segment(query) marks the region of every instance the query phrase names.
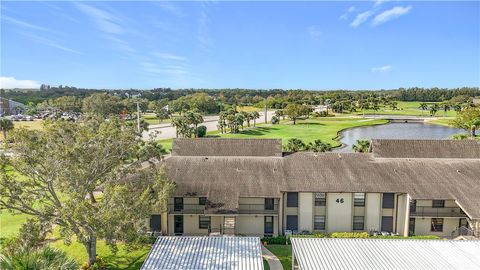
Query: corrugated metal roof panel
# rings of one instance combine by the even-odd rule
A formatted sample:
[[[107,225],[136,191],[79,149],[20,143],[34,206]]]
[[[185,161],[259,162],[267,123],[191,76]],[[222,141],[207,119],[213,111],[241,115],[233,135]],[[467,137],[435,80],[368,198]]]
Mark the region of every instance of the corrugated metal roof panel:
[[[343,239],[321,238],[291,238],[294,255],[300,270],[315,269],[426,269],[480,269],[480,241],[426,240],[375,239]]]
[[[263,270],[263,263],[261,254],[260,239],[257,237],[199,237],[177,236],[167,236],[163,237],[158,237],[141,269],[146,270],[188,269],[210,269],[221,270],[226,269],[245,270],[249,269],[256,270]]]

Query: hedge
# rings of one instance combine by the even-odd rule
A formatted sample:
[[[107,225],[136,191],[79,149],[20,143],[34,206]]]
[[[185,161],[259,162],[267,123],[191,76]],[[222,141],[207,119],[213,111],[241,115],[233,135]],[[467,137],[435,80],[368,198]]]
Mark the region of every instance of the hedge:
[[[406,237],[400,236],[381,236],[383,235],[375,236],[371,236],[366,232],[335,232],[327,235],[322,233],[318,233],[301,235],[291,235],[287,238],[286,236],[268,237],[261,238],[262,243],[266,243],[268,245],[280,245],[291,244],[290,239],[291,237],[300,238],[360,238],[383,239],[442,239],[439,237],[434,235],[416,236],[410,236]]]

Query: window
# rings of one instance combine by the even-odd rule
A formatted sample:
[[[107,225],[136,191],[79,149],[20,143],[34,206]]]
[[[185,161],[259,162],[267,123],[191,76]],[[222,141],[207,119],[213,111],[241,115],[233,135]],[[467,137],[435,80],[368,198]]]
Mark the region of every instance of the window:
[[[273,230],[274,226],[273,221],[274,220],[273,216],[265,216],[264,219],[264,234],[267,235],[271,235],[273,234]]]
[[[391,216],[382,216],[382,218],[381,231],[386,232],[393,232],[393,217]]]
[[[206,197],[199,197],[199,205],[206,205],[207,199]]]
[[[364,207],[365,205],[365,193],[354,193],[354,206],[360,207]]]
[[[409,221],[409,235],[411,236],[415,235],[415,218],[410,218]]]
[[[443,232],[443,218],[432,218],[431,221],[431,232]]]
[[[174,211],[179,211],[183,210],[183,198],[181,197],[175,197],[174,200]]]
[[[287,207],[298,207],[298,193],[296,192],[287,192]]]
[[[410,212],[415,213],[416,211],[416,202],[418,201],[414,200],[410,200]]]
[[[150,222],[150,230],[156,232],[162,231],[161,230],[161,215],[151,215]]]
[[[286,229],[289,230],[293,231],[297,231],[298,229],[298,216],[296,215],[287,215]]]
[[[432,207],[435,208],[444,208],[445,206],[445,201],[443,200],[432,200]]]
[[[209,216],[199,216],[199,229],[208,229],[210,228],[210,224],[211,220]]]
[[[354,216],[353,219],[353,230],[364,230],[364,216]]]
[[[274,210],[274,198],[265,198],[265,201],[264,210]]]
[[[382,208],[386,208],[393,209],[394,207],[394,193],[383,193]]]
[[[326,193],[315,193],[315,206],[326,206]]]
[[[314,230],[325,230],[325,216],[314,216]]]

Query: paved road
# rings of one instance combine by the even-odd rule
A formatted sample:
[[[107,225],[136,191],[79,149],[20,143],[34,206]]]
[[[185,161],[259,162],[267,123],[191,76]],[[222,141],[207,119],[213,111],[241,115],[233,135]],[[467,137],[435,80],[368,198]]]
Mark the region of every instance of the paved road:
[[[174,126],[173,128],[169,122],[165,124],[157,124],[149,126],[149,131],[143,132],[143,139],[149,139],[151,135],[154,139],[160,140],[174,138],[176,137],[176,130]],[[204,121],[201,125],[207,126],[207,131],[214,131],[218,130],[217,127],[219,116],[215,115],[216,116],[204,116]],[[260,117],[257,121],[257,123],[264,123],[264,112],[260,112]],[[267,111],[267,118],[269,122],[271,118],[274,114],[274,111]]]

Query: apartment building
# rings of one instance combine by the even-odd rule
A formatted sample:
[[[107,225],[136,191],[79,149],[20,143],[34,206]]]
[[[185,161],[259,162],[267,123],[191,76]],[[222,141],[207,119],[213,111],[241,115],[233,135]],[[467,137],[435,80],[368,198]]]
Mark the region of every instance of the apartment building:
[[[150,222],[151,229],[167,235],[282,235],[287,233],[336,232],[364,231],[371,232],[392,232],[401,235],[435,235],[450,237],[457,235],[460,228],[478,236],[480,228],[480,141],[372,140],[371,153],[282,153],[281,140],[260,139],[179,139],[174,141],[172,155],[164,160],[167,176],[178,185],[166,209],[153,214]]]

